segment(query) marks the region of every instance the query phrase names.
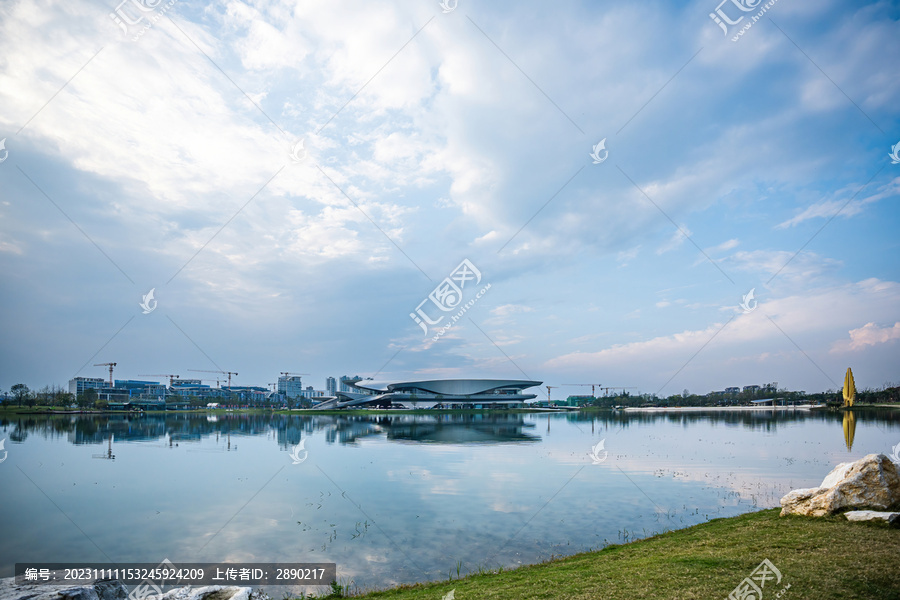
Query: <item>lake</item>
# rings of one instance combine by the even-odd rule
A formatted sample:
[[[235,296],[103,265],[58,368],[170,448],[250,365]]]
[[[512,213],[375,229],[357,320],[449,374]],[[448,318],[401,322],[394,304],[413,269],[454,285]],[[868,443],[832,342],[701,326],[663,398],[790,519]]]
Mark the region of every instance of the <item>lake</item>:
[[[12,576],[15,562],[218,562],[336,562],[340,582],[366,589],[452,577],[475,571],[535,563],[706,521],[779,505],[780,496],[795,488],[816,486],[837,463],[856,460],[871,452],[889,454],[900,441],[900,411],[857,411],[852,429],[841,413],[790,409],[578,413],[457,413],[366,415],[351,411],[343,415],[176,414],[133,416],[19,416],[0,419],[0,440],[5,440],[6,459],[0,462],[0,576]],[[300,589],[269,588],[274,599]]]

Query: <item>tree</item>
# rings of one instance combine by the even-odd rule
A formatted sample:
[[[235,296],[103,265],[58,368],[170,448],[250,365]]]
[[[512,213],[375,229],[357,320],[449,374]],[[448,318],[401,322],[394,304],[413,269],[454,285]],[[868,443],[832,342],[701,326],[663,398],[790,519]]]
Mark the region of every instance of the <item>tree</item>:
[[[98,395],[96,390],[92,388],[85,389],[83,393],[78,395],[77,402],[78,407],[82,409],[86,409],[92,407],[97,400],[98,399]]]
[[[19,407],[22,407],[23,402],[27,404],[31,395],[30,391],[27,385],[21,383],[13,385],[9,391],[13,394],[13,398]]]
[[[72,394],[61,389],[59,389],[54,393],[53,400],[53,404],[56,406],[65,407],[67,408],[72,404],[73,400],[73,396]]]

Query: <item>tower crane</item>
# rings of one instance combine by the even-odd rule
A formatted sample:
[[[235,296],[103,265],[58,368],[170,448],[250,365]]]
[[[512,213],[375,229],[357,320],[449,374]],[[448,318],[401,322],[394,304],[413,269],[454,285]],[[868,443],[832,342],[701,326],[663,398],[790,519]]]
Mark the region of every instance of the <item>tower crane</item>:
[[[283,376],[311,376],[311,374],[307,373],[300,373],[284,372],[279,373]]]
[[[581,384],[563,384],[561,385],[568,386],[590,386],[592,389],[592,397],[596,397],[595,390],[595,388],[598,388],[603,389],[599,383],[595,384],[583,384],[579,383]]]
[[[176,374],[139,374],[139,376],[165,377],[170,377],[170,387],[174,387],[174,379],[180,379],[180,375]]]
[[[239,374],[236,372],[227,371],[219,370],[200,370],[188,369],[189,371],[196,372],[217,373],[227,375],[228,379],[228,385],[229,391],[231,388],[231,379],[232,375],[236,376]]]
[[[113,368],[118,364],[114,362],[109,363],[100,363],[92,365],[94,366],[109,366],[109,378],[110,376],[109,383],[111,389],[113,386]]]
[[[556,388],[559,386],[554,386],[548,385],[544,387],[546,387],[548,396],[548,405],[550,401],[550,391],[552,388]]]

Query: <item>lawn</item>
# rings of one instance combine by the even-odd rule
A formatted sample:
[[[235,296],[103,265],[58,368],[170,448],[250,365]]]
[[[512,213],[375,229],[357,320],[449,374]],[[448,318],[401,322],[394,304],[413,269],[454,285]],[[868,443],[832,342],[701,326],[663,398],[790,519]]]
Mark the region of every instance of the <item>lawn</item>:
[[[722,519],[623,545],[611,546],[596,552],[584,553],[546,563],[506,571],[370,593],[361,597],[369,599],[440,600],[453,590],[455,600],[495,599],[566,599],[577,600],[628,599],[724,599],[767,558],[781,573],[781,581],[771,580],[764,585],[762,598],[834,600],[841,599],[900,599],[900,530],[867,523],[850,523],[840,516],[824,518],[780,517],[778,508]]]

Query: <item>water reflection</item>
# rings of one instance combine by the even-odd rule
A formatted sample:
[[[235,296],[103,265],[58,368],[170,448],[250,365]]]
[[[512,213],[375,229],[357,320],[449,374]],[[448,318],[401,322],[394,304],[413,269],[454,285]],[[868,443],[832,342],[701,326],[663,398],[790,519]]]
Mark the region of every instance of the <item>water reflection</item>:
[[[232,443],[231,436],[268,436],[283,449],[298,444],[304,436],[322,431],[327,444],[353,445],[363,438],[378,435],[392,441],[434,444],[493,444],[538,442],[542,438],[533,432],[535,423],[526,421],[524,413],[475,413],[463,414],[455,413],[377,415],[348,413],[344,415],[207,414],[83,415],[17,416],[0,420],[0,427],[11,429],[9,441],[22,443],[32,434],[47,439],[65,438],[71,444],[109,444],[108,456],[112,456],[112,443],[161,442],[160,447],[176,447],[214,437],[217,444],[221,441],[224,450],[237,450],[237,443]]]
[[[209,415],[201,413],[181,413],[130,415],[18,415],[0,419],[0,425],[12,443],[22,443],[32,434],[49,440],[64,437],[73,445],[136,442],[162,442],[160,446],[172,447],[199,442],[211,436],[222,443],[222,451],[238,448],[231,436],[268,436],[282,448],[297,445],[305,435],[323,432],[327,444],[356,445],[362,438],[379,437],[398,442],[433,444],[491,444],[540,442],[542,438],[537,426],[539,416],[529,413],[404,413],[375,415],[348,411],[345,415],[253,414],[232,413]],[[734,411],[705,410],[572,412],[547,414],[544,436],[551,435],[551,422],[565,421],[576,426],[589,423],[591,434],[597,428],[621,430],[665,423],[686,426],[703,423],[774,433],[780,426],[811,422],[842,422],[846,449],[852,450],[858,420],[862,422],[900,423],[900,411],[884,410],[849,411],[803,410],[777,408],[770,410]]]
[[[625,540],[623,533],[644,535],[775,505],[791,488],[816,486],[835,464],[872,452],[888,452],[900,434],[900,413],[888,410],[820,411],[768,408],[760,410],[617,411],[558,413],[369,413],[354,411],[329,415],[298,414],[180,413],[145,415],[18,415],[0,419],[0,439],[8,437],[9,458],[0,468],[5,512],[18,518],[0,520],[0,547],[0,576],[10,574],[16,561],[102,559],[97,548],[121,561],[150,562],[164,556],[174,560],[321,560],[338,562],[341,577],[366,587],[442,578],[462,560],[462,570],[532,563]],[[309,458],[296,464],[288,453],[303,440]],[[596,465],[589,453],[602,440],[610,455]],[[93,452],[116,460],[90,460]]]
[[[856,430],[856,419],[853,411],[848,410],[843,413],[843,430],[845,443],[848,451],[852,450],[853,443]]]

